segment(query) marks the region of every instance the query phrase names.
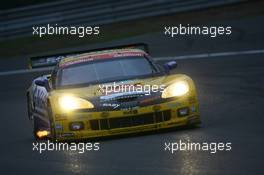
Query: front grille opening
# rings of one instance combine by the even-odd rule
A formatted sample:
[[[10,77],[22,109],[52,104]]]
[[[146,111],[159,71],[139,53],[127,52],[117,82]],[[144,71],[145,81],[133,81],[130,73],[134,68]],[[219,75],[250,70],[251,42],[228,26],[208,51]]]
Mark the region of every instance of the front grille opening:
[[[130,97],[118,98],[116,100],[120,103],[127,102],[134,101],[139,97],[135,96]]]
[[[99,120],[100,124],[100,128],[104,130],[109,129],[108,124],[108,119],[103,119]]]
[[[90,125],[92,130],[99,130],[99,121],[97,120],[90,120]]]
[[[165,111],[158,112],[145,114],[133,116],[125,117],[112,118],[108,119],[90,120],[91,129],[94,130],[105,130],[118,128],[122,128],[135,126],[146,125],[150,124],[159,123],[170,120],[171,118],[171,111],[169,110]]]

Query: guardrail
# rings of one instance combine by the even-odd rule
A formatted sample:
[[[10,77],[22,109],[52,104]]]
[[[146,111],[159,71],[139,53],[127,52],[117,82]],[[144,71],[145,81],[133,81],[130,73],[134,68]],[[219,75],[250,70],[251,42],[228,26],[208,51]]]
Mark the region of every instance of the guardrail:
[[[97,25],[113,23],[137,19],[147,17],[151,17],[161,15],[165,15],[185,11],[202,9],[246,1],[247,0],[153,0],[149,1],[135,0],[94,0],[90,1],[70,0],[59,1],[38,5],[8,10],[0,12],[0,40],[28,36],[32,35],[32,26],[45,26],[48,24],[68,26],[73,25]]]

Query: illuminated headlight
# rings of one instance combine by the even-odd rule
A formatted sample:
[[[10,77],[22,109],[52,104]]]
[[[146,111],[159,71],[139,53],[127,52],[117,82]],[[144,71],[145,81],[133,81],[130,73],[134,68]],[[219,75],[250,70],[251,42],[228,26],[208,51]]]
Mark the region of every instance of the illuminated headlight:
[[[184,81],[180,81],[176,82],[172,84],[165,88],[162,94],[162,98],[166,98],[177,97],[182,96],[188,93],[189,91],[189,86],[188,82]]]
[[[61,109],[67,111],[71,111],[77,109],[89,109],[94,107],[92,103],[88,101],[81,98],[76,97],[67,95],[65,96],[60,97],[58,103],[59,101],[59,107],[60,105]]]

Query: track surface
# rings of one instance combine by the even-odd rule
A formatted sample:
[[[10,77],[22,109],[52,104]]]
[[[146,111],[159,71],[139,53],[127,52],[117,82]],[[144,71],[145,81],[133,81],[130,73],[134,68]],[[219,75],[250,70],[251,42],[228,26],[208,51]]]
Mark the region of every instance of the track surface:
[[[51,174],[55,173],[66,174],[134,174],[224,174],[263,174],[264,136],[263,118],[264,90],[264,54],[257,54],[248,56],[225,57],[217,59],[179,60],[179,66],[175,73],[185,73],[194,79],[198,91],[203,124],[201,128],[195,129],[183,129],[170,132],[114,139],[100,142],[100,151],[81,154],[73,151],[47,152],[40,154],[32,149],[33,140],[29,121],[27,120],[25,91],[35,74],[25,74],[0,77],[0,81],[5,83],[0,87],[1,125],[0,130],[1,134],[0,163],[1,174],[27,174],[31,173],[38,174]],[[232,142],[232,151],[212,153],[199,151],[179,151],[172,155],[164,150],[164,142],[179,142],[179,139],[194,142]]]

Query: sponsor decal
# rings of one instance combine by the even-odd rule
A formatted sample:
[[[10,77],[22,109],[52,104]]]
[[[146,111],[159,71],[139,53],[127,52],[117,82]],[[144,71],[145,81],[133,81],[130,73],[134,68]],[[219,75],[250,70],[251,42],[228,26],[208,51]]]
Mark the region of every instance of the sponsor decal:
[[[58,136],[62,137],[70,137],[74,136],[74,133],[63,133]]]
[[[124,115],[134,114],[138,114],[138,110],[134,109],[130,109],[128,110],[123,112]]]
[[[102,106],[105,107],[112,107],[114,109],[118,108],[120,105],[120,104],[113,103],[115,104],[107,103],[103,103]]]
[[[104,53],[100,54],[100,53],[95,54],[91,54],[81,55],[78,57],[73,57],[69,59],[68,58],[66,62],[66,60],[59,65],[61,67],[66,67],[75,64],[84,63],[82,62],[87,62],[99,59],[109,59],[119,57],[136,56],[144,56],[144,52],[126,52],[122,51],[125,53],[114,52],[110,53]]]
[[[118,99],[132,97],[133,95],[135,96],[144,95],[144,94],[136,92],[126,92],[122,93],[118,93],[104,96],[100,96],[100,100],[104,101],[108,101]]]
[[[144,54],[143,53],[133,52],[129,52],[127,53],[123,53],[119,54],[119,53],[112,56],[115,57],[122,57],[135,56],[144,56]]]

